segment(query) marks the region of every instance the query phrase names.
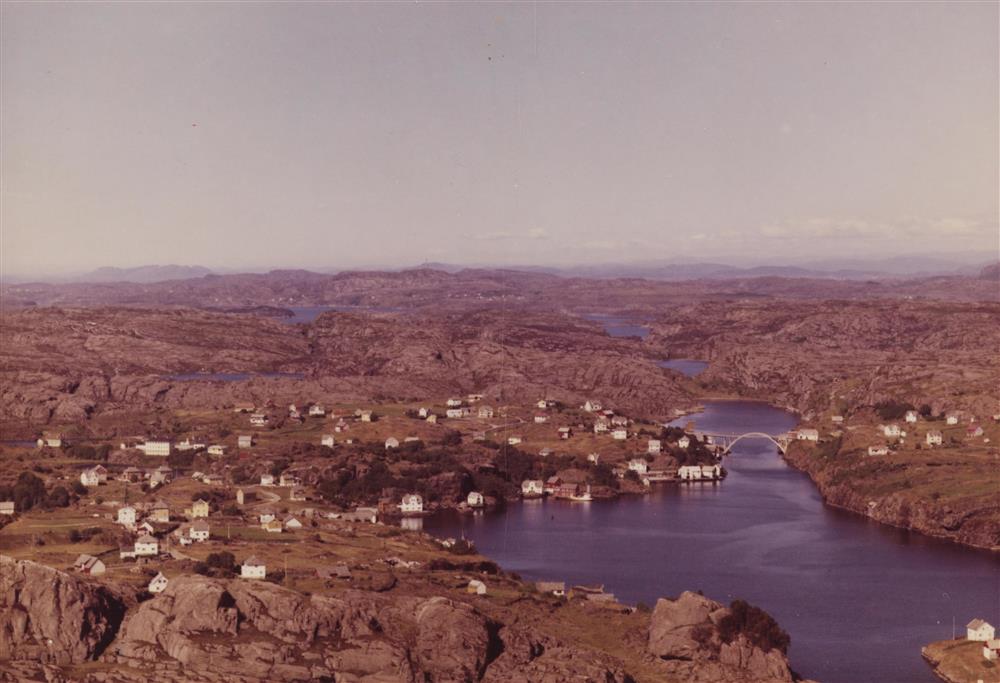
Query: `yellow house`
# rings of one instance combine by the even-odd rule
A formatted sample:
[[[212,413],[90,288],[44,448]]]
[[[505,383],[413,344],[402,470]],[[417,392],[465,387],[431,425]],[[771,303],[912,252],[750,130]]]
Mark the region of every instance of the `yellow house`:
[[[199,499],[192,504],[191,511],[191,517],[196,518],[209,516],[210,508],[209,504],[206,500]]]

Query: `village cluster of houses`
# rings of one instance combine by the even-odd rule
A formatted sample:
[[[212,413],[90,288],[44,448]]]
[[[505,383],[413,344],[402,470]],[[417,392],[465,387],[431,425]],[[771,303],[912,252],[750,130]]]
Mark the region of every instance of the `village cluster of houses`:
[[[169,483],[173,478],[173,470],[164,464],[156,468],[146,469],[131,466],[123,469],[116,478],[119,481],[129,483],[141,483],[146,482],[152,488]],[[83,470],[80,475],[80,483],[89,488],[108,483],[110,479],[109,470],[103,465],[97,465]]]

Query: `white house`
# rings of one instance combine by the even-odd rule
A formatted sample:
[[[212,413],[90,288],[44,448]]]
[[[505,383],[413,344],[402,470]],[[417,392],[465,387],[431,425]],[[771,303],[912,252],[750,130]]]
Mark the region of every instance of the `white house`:
[[[835,424],[843,424],[845,418],[841,415],[834,415],[832,416],[831,417],[831,422]]]
[[[662,445],[660,440],[650,439],[647,444],[647,452],[651,454],[656,454],[660,453],[662,449]]]
[[[158,573],[149,583],[147,589],[149,593],[158,594],[164,591],[168,584],[168,580],[162,573]]]
[[[684,434],[678,441],[678,447],[682,449],[687,449],[690,444],[690,438]]]
[[[609,428],[609,423],[607,419],[603,418],[599,418],[594,422],[593,430],[595,434],[606,433]]]
[[[702,480],[702,467],[697,465],[685,465],[678,468],[678,475],[681,480]]]
[[[363,422],[369,422],[369,423],[373,421],[373,412],[370,410],[364,410],[360,412],[359,418]]]
[[[627,430],[623,428],[619,428],[612,431],[612,435],[613,439],[618,440],[627,440]]]
[[[207,453],[211,456],[224,456],[227,448],[223,445],[217,444],[213,444],[208,446]]]
[[[15,506],[14,501],[4,501],[0,503],[0,515],[15,515]]]
[[[326,412],[323,406],[319,404],[314,404],[310,406],[308,411],[308,415],[312,417],[325,417]]]
[[[471,594],[481,595],[485,595],[487,592],[487,588],[484,582],[476,579],[471,579],[467,587],[467,592]]]
[[[914,410],[908,410],[905,414],[905,418],[904,418],[907,423],[916,423],[918,420],[918,412]]]
[[[384,445],[386,450],[390,449],[394,449],[399,447],[399,440],[393,437],[386,438]]]
[[[429,414],[426,418],[426,422],[430,424],[436,424],[438,418],[436,414]]]
[[[890,424],[886,425],[883,425],[882,428],[884,436],[889,437],[899,437],[901,434],[901,429],[899,425],[895,424]]]
[[[522,483],[522,496],[527,497],[539,497],[544,495],[544,483],[540,480],[524,480]]]
[[[600,454],[595,452],[591,452],[593,453],[588,454],[587,458],[588,462],[590,462],[594,464],[598,464],[600,459]]]
[[[176,444],[175,450],[182,451],[198,450],[203,449],[206,447],[204,443],[192,442],[189,436],[184,439],[185,440]]]
[[[541,449],[538,453],[540,457],[546,458],[554,453],[553,449],[549,448],[550,447],[546,447]]]
[[[251,435],[239,435],[238,438],[238,448],[251,448],[253,445],[254,437]]]
[[[418,514],[423,512],[423,498],[418,494],[407,494],[403,496],[402,501],[399,507],[402,514]]]
[[[568,440],[572,434],[572,428],[567,426],[562,426],[564,427],[559,427],[557,431],[560,439]]]
[[[264,563],[253,556],[245,560],[241,567],[240,578],[253,579],[264,579],[266,576],[266,567]]]
[[[333,448],[334,447],[335,441],[335,437],[330,434],[324,434],[321,438],[321,446]]]
[[[508,445],[517,445],[522,443],[522,437],[518,436],[510,436],[507,440]]]
[[[159,552],[159,547],[157,539],[147,534],[144,534],[135,541],[134,552],[136,556],[156,556]]]
[[[888,446],[884,445],[874,445],[868,447],[868,456],[883,456],[888,455],[889,451]]]
[[[995,638],[995,629],[992,625],[985,621],[977,618],[967,624],[967,640],[985,642]]]
[[[494,411],[492,407],[488,406],[481,406],[478,410],[478,417],[484,419],[494,418]]]
[[[147,441],[139,446],[138,449],[143,451],[146,456],[160,456],[165,457],[170,455],[171,451],[171,443],[168,441]]]
[[[268,509],[267,509],[260,512],[259,517],[259,521],[262,525],[275,519],[275,513]]]
[[[629,460],[628,467],[628,471],[633,471],[640,475],[645,475],[648,471],[648,464],[646,460],[639,458]]]
[[[543,424],[548,422],[549,416],[544,413],[536,413],[533,419],[535,424]]]
[[[462,406],[463,402],[461,398],[449,398],[446,402],[447,407],[458,407]]]
[[[596,412],[601,410],[602,406],[599,402],[595,401],[588,400],[583,406],[583,410],[587,412]]]
[[[928,446],[942,445],[943,441],[943,436],[941,432],[936,430],[932,430],[927,432],[926,437],[926,442]]]
[[[100,559],[88,554],[80,554],[74,563],[74,569],[79,572],[96,576],[105,574],[106,570],[106,566]]]
[[[467,504],[471,507],[482,507],[484,504],[484,496],[479,492],[473,491],[468,494],[467,499]]]
[[[260,480],[260,486],[270,487],[275,486],[274,475],[267,473],[261,475]]]
[[[85,469],[80,476],[80,480],[83,485],[89,487],[96,486],[102,483],[106,483],[108,478],[108,472],[102,465],[98,465],[91,468]]]
[[[445,413],[447,418],[454,419],[462,418],[464,414],[463,408],[448,408]]]
[[[946,424],[950,425],[954,425],[958,424],[959,420],[959,415],[956,413],[949,413],[946,417]]]
[[[117,523],[128,527],[132,527],[135,525],[137,517],[135,508],[131,506],[122,506],[117,513]]]
[[[207,541],[210,537],[210,525],[202,519],[200,519],[192,523],[189,534],[190,538],[194,541]]]
[[[284,487],[296,487],[302,485],[301,479],[297,476],[291,473],[281,473],[279,480],[279,486]]]
[[[418,417],[426,419],[429,413],[429,412],[428,408],[424,407],[420,407],[418,411]]]
[[[283,519],[283,524],[286,529],[290,529],[295,530],[303,528],[302,524],[297,518],[292,515],[288,515]]]
[[[254,426],[263,426],[267,424],[268,420],[267,414],[260,413],[256,413],[250,416],[250,424]]]
[[[819,434],[818,430],[806,428],[798,430],[796,436],[797,440],[817,442],[819,439]]]

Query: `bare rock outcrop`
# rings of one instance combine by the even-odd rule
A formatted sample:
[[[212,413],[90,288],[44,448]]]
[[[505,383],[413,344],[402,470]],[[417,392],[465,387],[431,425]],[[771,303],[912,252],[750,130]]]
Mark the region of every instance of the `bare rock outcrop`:
[[[743,622],[733,616],[736,611],[741,618],[750,610],[757,631],[762,623],[778,628],[763,611],[744,605],[739,608],[728,608],[699,594],[684,591],[676,600],[660,599],[655,607],[650,624],[648,649],[653,654],[669,662],[674,671],[689,681],[783,683],[795,680],[782,647],[774,647],[766,643],[752,641],[750,636],[734,631]],[[752,636],[760,640],[757,632]]]
[[[127,599],[109,589],[37,563],[0,556],[0,660],[26,660],[63,665],[82,662],[97,658],[114,638],[127,608]]]

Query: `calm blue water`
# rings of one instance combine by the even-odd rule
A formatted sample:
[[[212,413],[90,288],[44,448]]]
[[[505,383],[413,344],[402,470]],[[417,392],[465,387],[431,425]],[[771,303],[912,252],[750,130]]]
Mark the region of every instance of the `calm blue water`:
[[[787,466],[769,441],[742,440],[725,463],[730,475],[721,484],[664,485],[648,496],[585,504],[556,501],[528,501],[511,505],[503,512],[472,516],[442,515],[425,519],[423,528],[441,537],[467,535],[483,553],[527,578],[565,580],[571,584],[603,583],[624,602],[654,604],[657,598],[697,589],[723,603],[741,597],[769,611],[792,636],[791,663],[800,674],[827,683],[931,683],[936,680],[919,656],[922,644],[951,636],[953,616],[960,627],[976,616],[1000,623],[1000,557],[879,525],[861,517],[827,508],[806,476]],[[727,401],[709,403],[703,413],[679,419],[678,424],[693,420],[699,430],[729,433],[756,431],[777,434],[795,427],[795,416],[762,403]]]
[[[582,317],[588,320],[601,323],[609,336],[616,337],[637,337],[641,339],[645,339],[651,330],[641,324],[641,320],[605,314],[589,314]]]
[[[707,368],[708,362],[704,361],[687,359],[670,359],[672,360],[661,361],[658,365],[661,367],[675,370],[689,377],[695,377]]]
[[[304,373],[284,373],[276,372],[274,373],[185,373],[165,376],[164,378],[173,381],[211,381],[234,382],[245,381],[256,378],[273,378],[304,379]]]

